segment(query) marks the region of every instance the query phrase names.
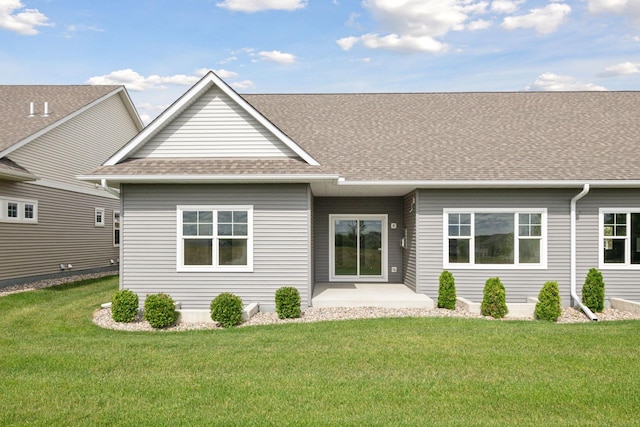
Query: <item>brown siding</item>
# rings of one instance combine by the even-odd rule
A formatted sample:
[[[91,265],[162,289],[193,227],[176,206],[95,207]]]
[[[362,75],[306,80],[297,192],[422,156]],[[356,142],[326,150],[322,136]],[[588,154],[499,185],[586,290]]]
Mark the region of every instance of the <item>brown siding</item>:
[[[59,263],[73,264],[72,272],[111,266],[110,259],[118,258],[118,248],[113,247],[112,234],[113,210],[119,208],[119,200],[48,188],[25,183],[14,183],[0,180],[0,197],[13,197],[38,201],[38,224],[27,224],[0,222],[0,282],[13,279],[60,273]],[[96,206],[105,208],[106,223],[104,227],[94,227],[94,214]]]

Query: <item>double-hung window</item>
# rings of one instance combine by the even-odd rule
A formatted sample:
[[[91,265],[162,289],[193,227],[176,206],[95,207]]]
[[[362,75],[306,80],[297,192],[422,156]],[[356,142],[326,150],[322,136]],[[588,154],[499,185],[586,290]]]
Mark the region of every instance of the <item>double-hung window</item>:
[[[253,265],[253,208],[249,206],[178,206],[177,210],[178,236],[178,254],[177,267],[179,271],[224,271],[241,272],[252,271]]]
[[[635,210],[627,209],[612,209],[604,208],[599,210],[600,238],[600,268],[627,268],[640,269],[640,209]]]
[[[498,209],[445,209],[443,213],[444,225],[444,238],[443,251],[445,268],[496,268],[546,268],[546,209],[528,209],[520,210]]]

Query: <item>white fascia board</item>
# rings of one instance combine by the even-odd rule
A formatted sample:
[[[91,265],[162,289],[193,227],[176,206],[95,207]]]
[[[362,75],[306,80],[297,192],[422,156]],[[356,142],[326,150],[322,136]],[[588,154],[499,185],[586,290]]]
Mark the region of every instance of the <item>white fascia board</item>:
[[[311,174],[307,175],[265,174],[257,174],[255,175],[84,175],[76,176],[76,179],[89,182],[99,183],[103,180],[110,182],[135,183],[211,183],[234,183],[238,184],[247,183],[305,183],[321,181],[337,181],[338,175],[317,175]]]
[[[98,104],[114,95],[124,90],[124,87],[119,87],[79,109],[71,113],[46,127],[28,136],[28,137],[0,152],[0,158],[4,157],[27,144],[52,130],[75,117],[79,115]]]
[[[144,124],[128,92],[124,86],[122,86],[121,97],[125,105],[125,107],[130,114],[134,121],[136,127],[140,132],[144,128]]]
[[[434,181],[417,180],[397,181],[385,180],[387,181],[353,181],[347,180],[342,177],[338,179],[338,185],[345,186],[407,186],[417,188],[429,189],[484,188],[555,188],[582,187],[588,183],[591,187],[612,188],[640,188],[640,180],[552,180],[548,181],[542,180],[500,180],[492,181],[486,180]]]
[[[178,114],[180,113],[185,106],[190,104],[212,86],[216,86],[274,135],[310,165],[319,166],[318,162],[262,115],[213,72],[209,71],[206,75],[177,100],[141,132],[126,145],[103,164],[106,166],[114,165],[126,158],[138,148],[145,143]]]

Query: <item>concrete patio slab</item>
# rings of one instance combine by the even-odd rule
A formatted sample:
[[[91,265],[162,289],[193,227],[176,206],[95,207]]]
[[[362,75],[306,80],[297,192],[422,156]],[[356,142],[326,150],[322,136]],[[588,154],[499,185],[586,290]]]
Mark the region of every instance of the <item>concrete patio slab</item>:
[[[403,284],[371,283],[327,283],[315,285],[312,300],[312,306],[316,308],[337,307],[372,307],[395,308],[420,308],[433,309],[434,301],[426,295],[416,293]]]

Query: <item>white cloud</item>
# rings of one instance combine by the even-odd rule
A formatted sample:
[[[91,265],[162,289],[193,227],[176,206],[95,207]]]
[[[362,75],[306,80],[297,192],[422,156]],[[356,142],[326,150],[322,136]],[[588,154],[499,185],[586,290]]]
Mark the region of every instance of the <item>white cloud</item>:
[[[575,77],[555,74],[553,73],[544,73],[537,78],[531,86],[527,86],[524,90],[541,91],[606,91],[607,89],[601,86],[596,85],[592,83],[585,83],[576,81]]]
[[[133,91],[140,91],[152,89],[164,89],[168,85],[182,85],[189,86],[194,84],[210,70],[202,67],[201,69],[196,69],[193,75],[178,74],[170,76],[151,75],[146,77],[141,75],[132,69],[126,69],[114,71],[106,75],[90,77],[87,81],[88,84],[97,85],[125,85],[128,90]],[[225,79],[233,78],[237,77],[237,73],[223,69],[213,70],[220,78]]]
[[[501,26],[508,30],[513,30],[519,28],[534,28],[540,34],[548,34],[554,32],[564,22],[571,11],[571,7],[563,3],[552,3],[543,8],[531,9],[527,15],[514,16],[505,18]]]
[[[53,26],[53,24],[48,22],[49,18],[37,9],[25,9],[21,12],[17,12],[25,7],[20,0],[0,0],[0,28],[15,32],[24,35],[35,35],[39,33],[37,27],[42,26]]]
[[[466,29],[470,31],[483,30],[488,28],[492,25],[491,21],[479,19],[480,20],[477,20],[473,21],[466,25]]]
[[[382,49],[406,52],[417,52],[440,53],[448,50],[448,45],[436,39],[452,31],[473,30],[487,29],[493,23],[489,20],[476,19],[477,15],[486,14],[490,1],[464,0],[364,0],[363,5],[378,23],[383,33],[371,33],[358,36],[345,37],[335,42],[344,50],[349,50],[359,43],[370,49]]]
[[[96,32],[100,33],[105,31],[100,28],[95,26],[81,25],[68,25],[63,33],[63,37],[70,39],[75,37],[77,33],[82,32]]]
[[[261,51],[258,55],[264,60],[269,62],[273,62],[281,64],[291,64],[296,62],[296,58],[293,54],[285,53],[275,50],[271,51]]]
[[[636,0],[588,0],[588,11],[594,14],[603,13],[610,13],[623,15],[633,21],[640,23],[640,1]]]
[[[304,0],[225,0],[216,4],[217,6],[229,10],[250,13],[267,10],[281,10],[292,11],[306,7],[308,1]]]
[[[611,66],[605,68],[605,72],[599,74],[600,77],[614,77],[633,74],[640,73],[640,64],[637,63],[627,62],[622,63]]]
[[[513,13],[517,10],[518,6],[524,2],[524,0],[493,0],[491,6],[491,11],[496,13],[505,14],[509,14]]]
[[[255,84],[251,81],[249,80],[245,80],[243,81],[231,83],[231,87],[235,88],[234,89],[242,91],[242,90],[246,90],[255,88]]]

